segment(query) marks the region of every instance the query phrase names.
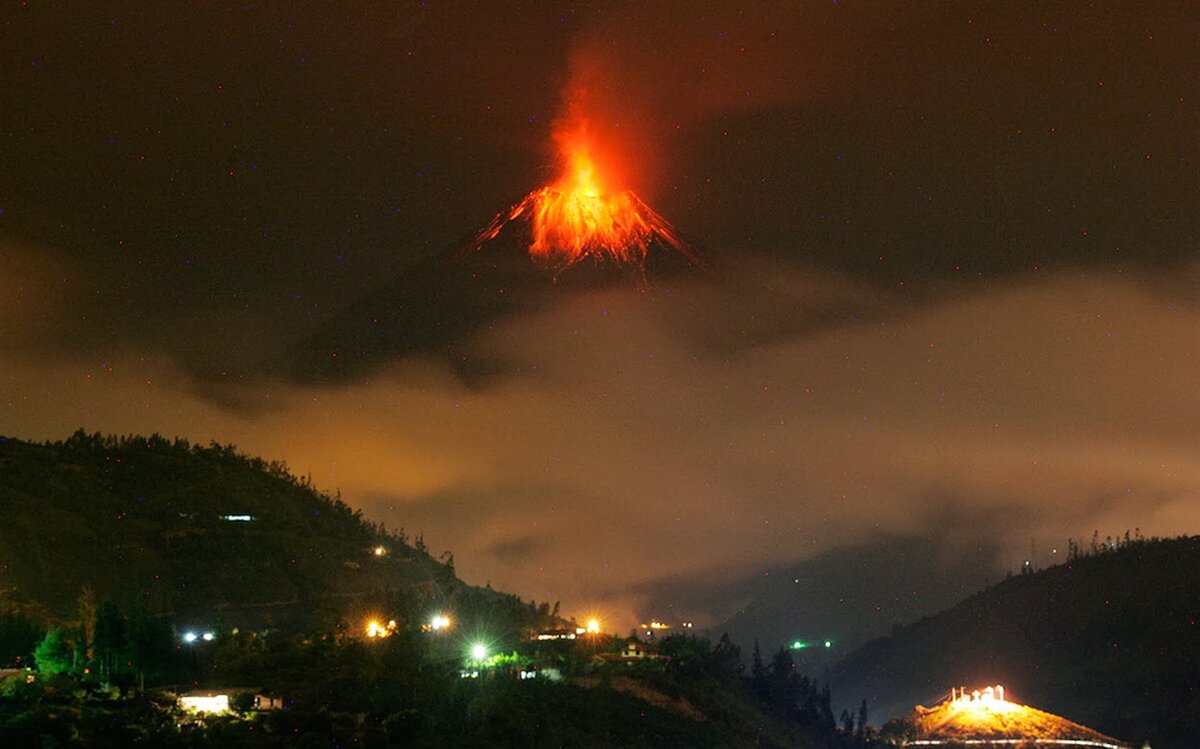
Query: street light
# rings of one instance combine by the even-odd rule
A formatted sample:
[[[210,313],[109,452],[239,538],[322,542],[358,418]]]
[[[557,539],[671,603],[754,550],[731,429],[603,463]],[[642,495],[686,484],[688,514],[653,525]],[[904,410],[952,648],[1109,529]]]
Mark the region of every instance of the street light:
[[[470,654],[473,661],[480,662],[484,661],[488,656],[488,649],[483,643],[475,643],[470,650]]]

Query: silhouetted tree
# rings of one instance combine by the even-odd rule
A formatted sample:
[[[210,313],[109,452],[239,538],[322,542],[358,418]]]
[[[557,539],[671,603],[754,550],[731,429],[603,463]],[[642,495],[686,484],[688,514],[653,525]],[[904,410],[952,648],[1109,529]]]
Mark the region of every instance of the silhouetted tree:
[[[762,659],[760,645],[756,637],[753,646],[750,685],[752,693],[762,702],[767,702],[769,699],[769,688],[767,678],[767,672]]]
[[[94,633],[93,648],[95,661],[102,679],[111,678],[126,648],[126,632],[125,619],[116,605],[110,602],[103,602],[98,609],[93,629]]]
[[[735,679],[742,673],[744,667],[741,662],[740,649],[731,640],[728,633],[724,633],[713,648],[710,658],[710,673],[717,678],[726,679]]]
[[[99,604],[95,591],[89,586],[84,586],[77,600],[77,612],[79,623],[80,639],[79,646],[86,660],[90,662],[94,657],[94,628]]]

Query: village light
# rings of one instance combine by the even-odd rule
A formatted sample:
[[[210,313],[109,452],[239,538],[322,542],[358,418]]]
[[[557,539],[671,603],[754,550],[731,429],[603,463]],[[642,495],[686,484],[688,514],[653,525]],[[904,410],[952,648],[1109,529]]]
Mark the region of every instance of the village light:
[[[387,550],[384,546],[380,545],[373,548],[373,554],[377,557],[381,557],[385,555]]]
[[[193,643],[198,639],[198,635],[195,632],[189,631],[183,634],[182,639],[187,643]]]
[[[600,627],[600,623],[597,619],[593,618],[587,621],[586,626],[586,632],[593,634],[599,634],[601,630]]]
[[[229,695],[225,694],[205,694],[203,695],[186,695],[178,698],[178,704],[183,710],[194,713],[212,713],[217,714],[230,712]]]
[[[438,631],[444,629],[449,628],[451,624],[449,617],[443,614],[437,614],[432,617],[430,621],[429,628],[434,631]]]
[[[483,643],[477,643],[471,646],[470,652],[471,658],[475,661],[480,662],[486,659],[488,655],[488,649]]]
[[[389,620],[386,625],[375,619],[370,619],[366,624],[365,630],[367,638],[385,638],[390,636],[397,631],[397,622],[394,620]]]
[[[202,635],[202,639],[207,642],[211,642],[215,636],[213,632],[206,632]]]

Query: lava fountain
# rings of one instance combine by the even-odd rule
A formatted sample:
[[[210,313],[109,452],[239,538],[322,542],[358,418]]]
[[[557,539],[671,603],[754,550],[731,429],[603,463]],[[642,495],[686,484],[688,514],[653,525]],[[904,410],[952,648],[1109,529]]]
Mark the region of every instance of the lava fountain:
[[[534,260],[561,270],[585,259],[642,268],[654,246],[678,253],[695,265],[699,265],[697,258],[670,223],[630,190],[609,190],[593,157],[586,119],[576,117],[573,123],[559,128],[555,135],[561,172],[557,180],[532,192],[510,209],[497,215],[476,237],[474,248],[481,249],[514,222],[523,221],[529,223],[531,238],[527,251]]]

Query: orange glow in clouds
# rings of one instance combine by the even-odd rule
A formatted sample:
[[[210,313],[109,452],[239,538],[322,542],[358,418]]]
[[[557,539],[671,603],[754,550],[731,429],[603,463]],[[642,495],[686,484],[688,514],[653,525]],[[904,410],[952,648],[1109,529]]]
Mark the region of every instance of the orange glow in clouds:
[[[600,262],[613,262],[640,266],[656,244],[694,259],[670,223],[629,190],[613,191],[611,182],[603,177],[596,159],[586,117],[576,114],[556,128],[555,137],[558,147],[561,173],[556,181],[531,193],[510,210],[497,216],[477,237],[477,248],[495,238],[509,222],[523,217],[531,223],[532,239],[528,249],[531,256],[550,265],[565,267],[587,258]]]

